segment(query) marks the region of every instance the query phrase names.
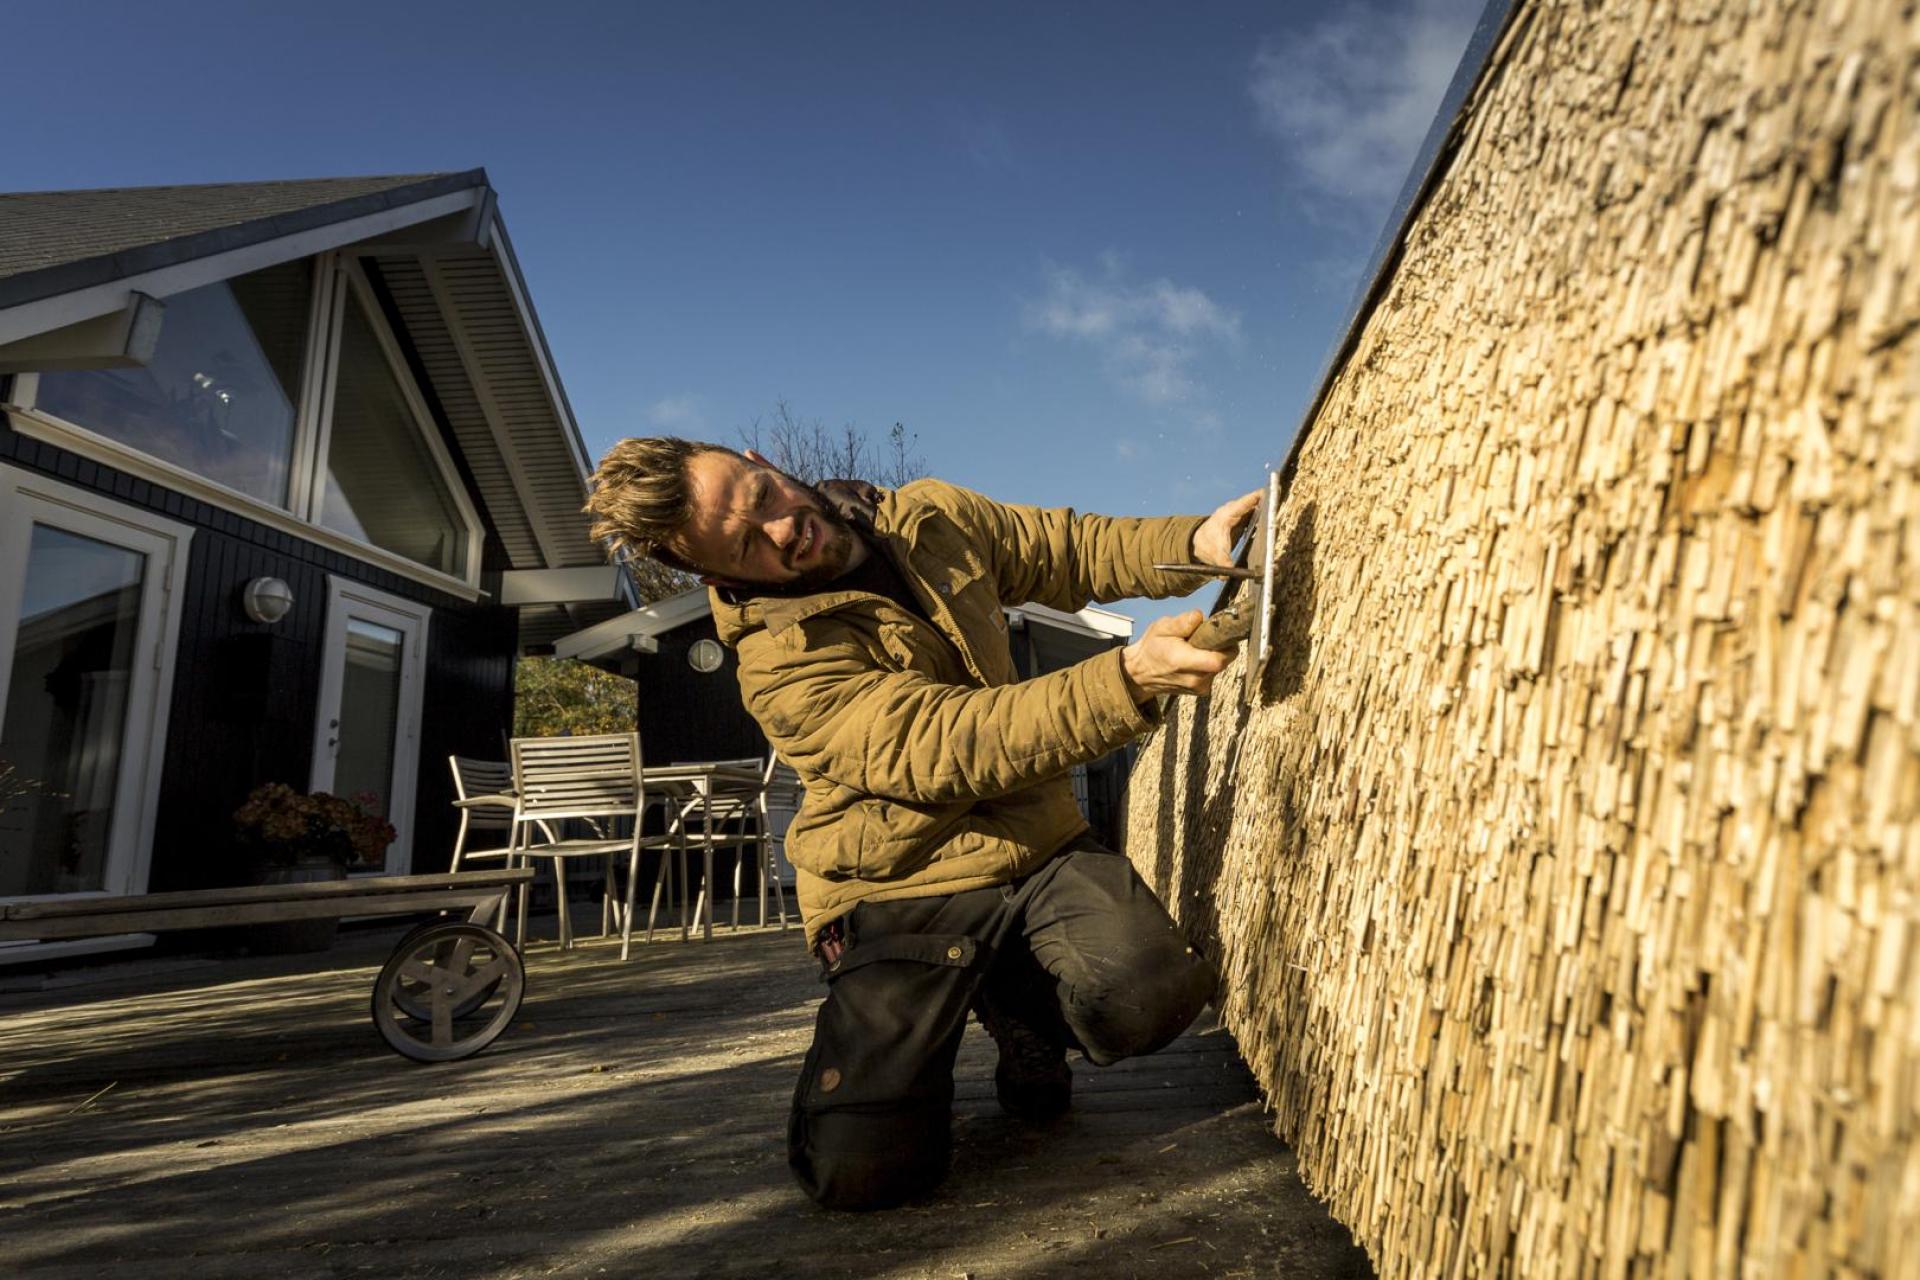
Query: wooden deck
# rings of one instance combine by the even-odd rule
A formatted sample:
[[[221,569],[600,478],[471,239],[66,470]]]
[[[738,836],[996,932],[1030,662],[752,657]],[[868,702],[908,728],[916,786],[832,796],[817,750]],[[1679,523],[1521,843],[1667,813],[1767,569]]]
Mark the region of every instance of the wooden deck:
[[[403,1061],[380,1044],[366,1014],[372,975],[397,932],[354,933],[326,956],[221,961],[158,957],[54,975],[39,990],[0,969],[0,1274],[94,1280],[106,1273],[201,1280],[327,1277],[739,1277],[1370,1276],[1366,1259],[1298,1182],[1291,1153],[1269,1133],[1251,1083],[1222,1030],[1200,1027],[1158,1056],[1099,1071],[1076,1059],[1076,1109],[1058,1126],[1037,1129],[1001,1116],[991,1096],[992,1045],[975,1026],[961,1055],[955,1173],[932,1200],[883,1214],[821,1212],[799,1196],[784,1167],[784,1115],[821,989],[794,933],[746,931],[707,943],[638,945],[629,964],[597,940],[566,954],[545,943],[530,948],[527,1000],[519,1020],[495,1046],[470,1061],[429,1067]]]

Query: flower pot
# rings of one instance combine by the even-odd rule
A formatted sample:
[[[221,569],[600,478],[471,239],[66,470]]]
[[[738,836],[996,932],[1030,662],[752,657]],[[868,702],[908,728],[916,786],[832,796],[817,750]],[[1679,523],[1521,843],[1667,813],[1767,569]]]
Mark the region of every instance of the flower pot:
[[[337,930],[338,920],[335,916],[250,925],[246,927],[246,945],[257,954],[300,954],[325,951],[331,947]],[[335,860],[318,859],[286,864],[266,865],[258,869],[254,882],[263,885],[300,884],[348,878],[344,867]]]

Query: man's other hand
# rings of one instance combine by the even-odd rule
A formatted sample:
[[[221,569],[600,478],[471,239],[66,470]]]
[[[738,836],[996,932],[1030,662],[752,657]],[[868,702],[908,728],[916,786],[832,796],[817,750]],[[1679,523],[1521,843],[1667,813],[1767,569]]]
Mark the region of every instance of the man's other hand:
[[[1153,696],[1186,694],[1200,696],[1208,695],[1215,676],[1230,663],[1231,654],[1194,647],[1187,640],[1205,618],[1201,611],[1195,610],[1153,621],[1139,639],[1122,650],[1123,669],[1129,689],[1137,702]]]
[[[1264,494],[1265,490],[1258,490],[1220,506],[1195,532],[1191,541],[1194,562],[1219,566],[1231,566],[1234,562],[1233,547],[1242,526],[1251,516]]]

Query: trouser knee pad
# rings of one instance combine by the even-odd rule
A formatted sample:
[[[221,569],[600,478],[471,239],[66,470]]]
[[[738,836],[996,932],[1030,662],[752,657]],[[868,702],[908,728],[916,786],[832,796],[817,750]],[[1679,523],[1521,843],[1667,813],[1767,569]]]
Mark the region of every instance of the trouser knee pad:
[[[1216,992],[1219,974],[1211,962],[1195,952],[1185,951],[1139,967],[1127,982],[1115,984],[1106,994],[1081,997],[1071,1019],[1086,1056],[1097,1065],[1105,1066],[1122,1059],[1156,1052],[1174,1040],[1189,1026]]]

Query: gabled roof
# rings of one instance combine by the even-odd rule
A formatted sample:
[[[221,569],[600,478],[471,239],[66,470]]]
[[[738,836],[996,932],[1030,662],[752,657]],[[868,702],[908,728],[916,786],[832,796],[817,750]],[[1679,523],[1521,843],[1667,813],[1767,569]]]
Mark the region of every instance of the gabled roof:
[[[354,254],[379,275],[512,568],[566,568],[606,564],[605,549],[587,537],[586,498],[590,461],[483,168],[461,172],[31,193],[0,193],[0,344],[119,311],[137,292],[159,297],[328,249]],[[523,643],[544,642],[606,616],[619,603],[529,606],[521,612]]]
[[[0,307],[8,307],[254,244],[457,191],[488,185],[484,169],[447,173],[0,194]]]

